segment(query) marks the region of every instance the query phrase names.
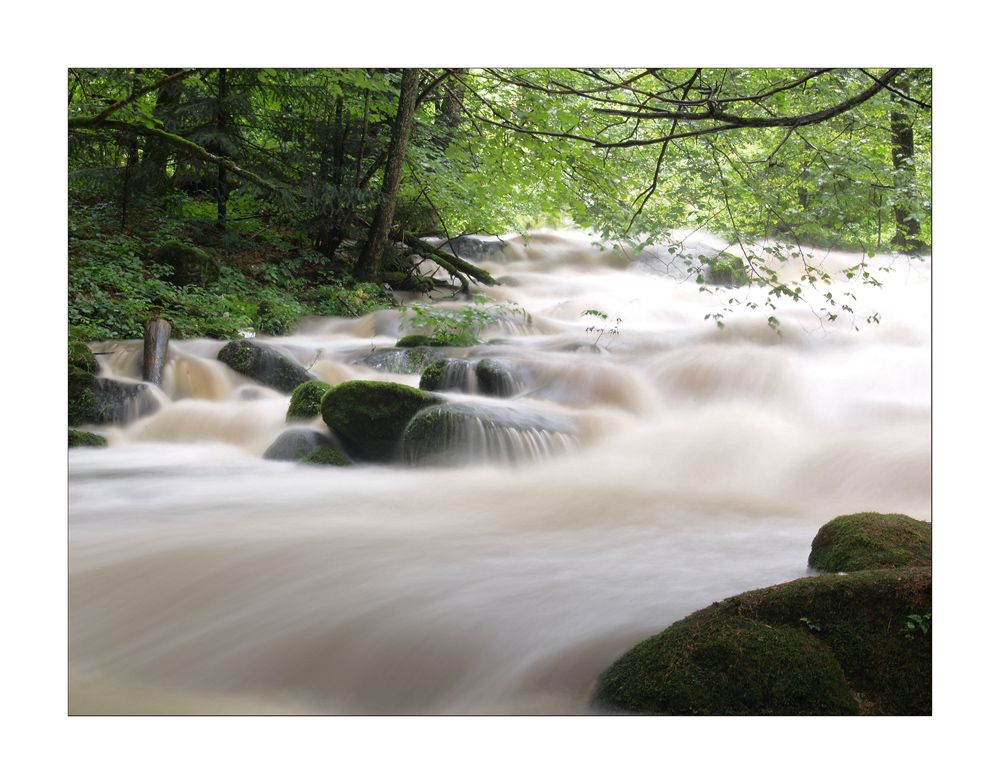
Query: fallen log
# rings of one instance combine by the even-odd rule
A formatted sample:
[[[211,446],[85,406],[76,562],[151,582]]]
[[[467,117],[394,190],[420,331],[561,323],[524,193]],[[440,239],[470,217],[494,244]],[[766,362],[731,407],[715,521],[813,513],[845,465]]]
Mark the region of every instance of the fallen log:
[[[462,281],[462,290],[468,289],[468,282],[467,277],[487,285],[498,285],[497,281],[486,271],[411,234],[403,233],[403,242],[409,247],[440,264],[444,269]]]

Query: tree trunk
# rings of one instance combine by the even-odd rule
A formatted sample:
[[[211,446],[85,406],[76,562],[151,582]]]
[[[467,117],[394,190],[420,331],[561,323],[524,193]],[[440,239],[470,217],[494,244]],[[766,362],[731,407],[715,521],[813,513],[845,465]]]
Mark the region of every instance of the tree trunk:
[[[219,164],[217,171],[217,223],[220,228],[224,228],[227,220],[228,186],[226,168]],[[229,118],[225,106],[225,102],[228,94],[227,69],[219,68],[219,113],[217,122],[220,134],[228,133]]]
[[[169,322],[163,319],[156,318],[149,321],[145,327],[142,362],[142,379],[159,387],[162,383],[162,377],[171,326]]]
[[[419,69],[403,69],[398,109],[393,125],[380,198],[369,233],[357,265],[359,280],[373,281],[378,279],[393,218],[404,165],[406,148],[413,120],[418,91]]]
[[[890,126],[893,167],[896,173],[897,187],[896,202],[893,209],[896,226],[896,233],[892,241],[893,246],[905,251],[922,250],[921,244],[917,238],[920,231],[919,221],[910,215],[910,203],[912,191],[910,185],[914,172],[914,136],[912,123],[908,116],[900,112],[892,111],[890,115]]]

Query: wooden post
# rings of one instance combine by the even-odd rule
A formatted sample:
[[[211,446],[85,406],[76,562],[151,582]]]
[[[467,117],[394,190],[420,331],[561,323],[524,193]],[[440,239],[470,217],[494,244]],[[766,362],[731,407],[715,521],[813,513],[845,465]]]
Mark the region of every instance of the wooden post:
[[[160,386],[162,382],[162,378],[171,326],[169,322],[163,319],[156,318],[149,321],[145,326],[142,365],[142,377],[144,381]]]

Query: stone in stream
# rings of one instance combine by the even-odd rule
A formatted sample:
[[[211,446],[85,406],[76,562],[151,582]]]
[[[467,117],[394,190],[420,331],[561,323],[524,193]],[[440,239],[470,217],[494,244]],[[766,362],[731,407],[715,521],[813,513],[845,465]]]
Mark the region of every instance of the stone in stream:
[[[160,407],[149,384],[122,382],[96,376],[99,366],[93,354],[86,345],[80,342],[74,342],[69,346],[68,367],[68,418],[70,428],[83,424],[106,424],[123,425],[154,412]]]
[[[312,419],[320,415],[320,405],[322,397],[331,389],[332,385],[320,380],[306,382],[296,387],[292,394],[286,414],[286,422],[304,419]]]
[[[276,349],[251,340],[234,340],[226,344],[218,353],[217,359],[235,371],[252,379],[263,385],[284,393],[292,393],[299,385],[317,379],[303,367],[290,359]]]
[[[577,429],[571,420],[559,415],[535,409],[507,407],[482,403],[445,403],[424,409],[415,415],[407,426],[403,439],[403,455],[410,464],[427,465],[461,465],[471,461],[510,464],[539,459],[564,451],[576,443]]]
[[[388,462],[398,458],[407,424],[420,410],[443,402],[439,396],[401,384],[390,382],[355,380],[338,384],[325,394],[321,403],[321,412],[324,421],[334,434],[343,441],[346,450],[350,456],[377,462]]]
[[[865,513],[838,518],[821,528],[814,541],[809,563],[821,562],[844,571],[805,578],[737,595],[698,611],[629,650],[599,676],[591,702],[600,712],[671,715],[929,715],[931,711],[931,607],[930,524],[900,515]]]
[[[263,458],[268,460],[291,461],[298,461],[315,451],[322,448],[332,448],[337,449],[341,446],[330,434],[320,432],[308,427],[291,427],[282,432],[263,454]]]
[[[516,373],[513,363],[503,360],[488,358],[477,361],[466,359],[443,358],[432,363],[423,370],[419,384],[421,389],[428,391],[456,390],[469,393],[497,397],[510,397],[525,387],[522,374]]]

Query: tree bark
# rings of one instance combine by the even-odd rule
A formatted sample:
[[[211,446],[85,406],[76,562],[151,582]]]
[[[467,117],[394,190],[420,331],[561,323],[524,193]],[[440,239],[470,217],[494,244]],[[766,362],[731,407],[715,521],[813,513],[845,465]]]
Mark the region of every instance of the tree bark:
[[[142,363],[142,379],[157,386],[161,386],[163,369],[165,361],[171,326],[169,322],[163,319],[156,318],[149,321],[145,327]]]
[[[902,112],[892,111],[890,115],[891,149],[893,167],[897,175],[897,200],[893,208],[896,230],[892,245],[904,251],[914,251],[919,252],[926,250],[917,238],[920,232],[920,225],[918,219],[910,215],[911,189],[908,184],[912,178],[915,167],[913,159],[915,153],[913,125],[909,117]]]
[[[380,198],[369,233],[357,264],[358,278],[364,281],[378,280],[381,269],[381,265],[391,227],[404,166],[406,148],[413,120],[418,90],[419,69],[403,69],[398,109],[393,125]]]

